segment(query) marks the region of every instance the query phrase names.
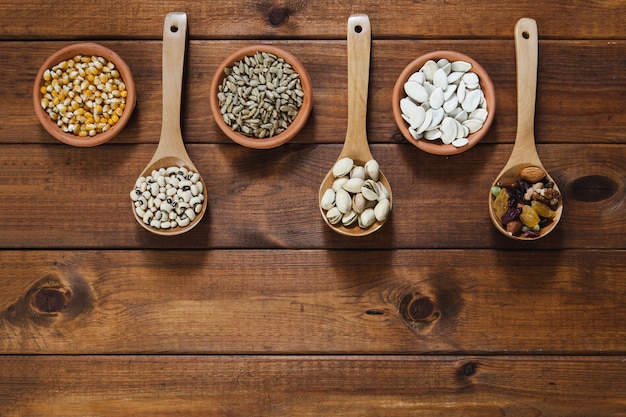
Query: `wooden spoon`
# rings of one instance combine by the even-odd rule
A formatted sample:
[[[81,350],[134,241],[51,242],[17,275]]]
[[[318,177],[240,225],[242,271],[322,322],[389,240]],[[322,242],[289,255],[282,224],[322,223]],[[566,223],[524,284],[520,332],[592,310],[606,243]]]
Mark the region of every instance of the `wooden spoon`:
[[[521,169],[531,166],[537,167],[545,171],[549,180],[553,181],[540,161],[535,145],[534,132],[534,117],[537,81],[538,43],[538,34],[536,21],[529,18],[522,18],[516,23],[515,30],[516,62],[517,82],[517,106],[518,110],[517,131],[514,147],[509,159],[492,185],[509,184],[518,180]],[[492,221],[498,230],[509,238],[520,240],[533,240],[545,236],[555,228],[562,215],[562,203],[558,208],[552,222],[541,229],[538,237],[515,236],[502,227],[501,220],[494,214],[493,199],[490,192],[489,199],[489,208]],[[555,182],[554,189],[559,190]]]
[[[365,163],[373,158],[368,145],[366,125],[371,39],[371,28],[369,19],[367,15],[351,15],[348,21],[347,41],[348,61],[348,111],[347,132],[342,150],[337,160],[347,157],[351,158],[356,165],[364,166]],[[362,236],[367,235],[379,229],[386,221],[377,221],[368,228],[364,229],[357,225],[346,227],[341,224],[337,225],[331,224],[327,218],[324,210],[320,208],[325,222],[335,231],[341,234],[351,236]],[[335,179],[331,169],[322,181],[319,191],[320,204],[325,191],[332,186]],[[387,179],[381,171],[380,176],[380,181],[386,188],[389,194],[389,201],[392,202],[391,189]]]
[[[173,166],[183,167],[190,171],[199,172],[188,155],[184,145],[181,131],[180,118],[182,84],[187,25],[187,15],[181,11],[167,14],[164,22],[162,68],[162,86],[163,90],[162,99],[162,126],[160,140],[155,153],[153,157],[141,174],[141,176],[149,176],[152,171]],[[206,211],[207,201],[206,185],[201,177],[203,188],[202,193],[204,197],[202,209],[187,226],[167,229],[158,229],[144,223],[142,218],[133,210],[136,219],[146,229],[156,234],[169,236],[183,233],[190,230],[198,224]]]

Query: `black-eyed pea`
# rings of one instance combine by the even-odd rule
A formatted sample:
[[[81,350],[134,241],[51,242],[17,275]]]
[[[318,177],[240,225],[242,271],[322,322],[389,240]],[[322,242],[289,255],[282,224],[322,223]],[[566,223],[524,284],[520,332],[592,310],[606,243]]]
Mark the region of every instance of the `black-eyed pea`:
[[[186,227],[190,222],[190,218],[185,215],[183,215],[178,218],[177,222],[180,227]]]
[[[193,221],[195,219],[196,215],[195,211],[191,208],[187,208],[184,213],[190,220],[191,221]]]
[[[142,217],[144,223],[147,224],[151,224],[152,221],[154,217],[154,214],[150,211],[146,211]]]
[[[135,210],[136,214],[140,217],[143,218],[145,215],[146,214],[144,210],[140,207],[136,207]]]

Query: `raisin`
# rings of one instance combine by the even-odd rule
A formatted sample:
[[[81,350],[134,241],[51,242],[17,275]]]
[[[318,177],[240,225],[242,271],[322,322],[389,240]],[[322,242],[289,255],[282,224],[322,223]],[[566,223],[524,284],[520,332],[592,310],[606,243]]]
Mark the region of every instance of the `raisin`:
[[[508,208],[508,193],[506,189],[501,189],[499,193],[493,202],[494,214],[496,218],[501,219],[503,214],[505,213]]]
[[[540,220],[538,215],[529,205],[523,205],[522,212],[519,217],[523,224],[528,227],[532,228],[538,225]]]
[[[506,225],[511,221],[519,219],[522,211],[522,209],[515,207],[507,210],[502,216],[502,225]]]
[[[552,210],[546,205],[538,201],[534,200],[532,201],[531,202],[531,208],[540,216],[546,218],[552,218],[557,214]]]

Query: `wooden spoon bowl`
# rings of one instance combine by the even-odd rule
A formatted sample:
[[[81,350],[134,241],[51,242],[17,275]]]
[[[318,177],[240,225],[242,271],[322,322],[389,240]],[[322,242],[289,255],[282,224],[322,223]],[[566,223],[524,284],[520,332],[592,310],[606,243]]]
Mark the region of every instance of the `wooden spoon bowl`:
[[[373,158],[368,145],[366,126],[366,120],[369,74],[371,42],[371,28],[368,16],[364,15],[351,15],[348,21],[347,45],[348,49],[348,117],[346,138],[341,152],[337,160],[348,156],[358,165],[362,166]],[[350,236],[364,236],[372,233],[380,228],[386,221],[377,221],[368,228],[362,228],[357,225],[348,227],[341,224],[335,225],[331,224],[327,218],[325,211],[320,207],[322,217],[331,229],[340,234]],[[320,202],[325,191],[332,186],[335,179],[331,168],[322,181],[319,191],[319,198]],[[390,185],[384,174],[380,170],[380,181],[386,188],[389,194],[389,200],[392,204],[392,194]]]
[[[515,31],[517,86],[517,105],[518,111],[517,132],[513,150],[508,161],[491,186],[514,183],[519,178],[521,170],[527,167],[532,166],[542,169],[550,181],[554,182],[542,165],[536,149],[534,135],[534,119],[537,79],[538,45],[538,33],[535,19],[523,18],[516,23]],[[502,225],[501,219],[496,216],[494,208],[494,198],[489,192],[489,209],[492,222],[501,233],[510,238],[517,240],[535,240],[549,234],[557,225],[561,218],[563,207],[562,202],[557,209],[551,223],[540,230],[539,237],[526,237],[522,235],[515,235],[507,231]],[[555,182],[553,187],[560,192]]]
[[[187,17],[185,13],[171,13],[166,16],[164,25],[162,69],[163,77],[163,108],[161,137],[156,151],[152,159],[142,172],[140,176],[149,176],[153,171],[173,166],[184,167],[190,171],[199,172],[187,154],[183,141],[180,124],[180,117],[182,82],[186,39]],[[199,223],[206,211],[207,203],[207,188],[201,176],[203,201],[202,209],[187,226],[167,229],[158,229],[146,224],[136,212],[133,205],[133,212],[137,221],[147,230],[155,234],[169,236],[181,234],[190,230]]]

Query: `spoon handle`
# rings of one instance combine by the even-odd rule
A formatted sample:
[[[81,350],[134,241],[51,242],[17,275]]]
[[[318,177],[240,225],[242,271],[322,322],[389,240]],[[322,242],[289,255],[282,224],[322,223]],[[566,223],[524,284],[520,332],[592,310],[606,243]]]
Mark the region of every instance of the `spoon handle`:
[[[167,15],[164,22],[163,35],[162,70],[162,118],[161,137],[153,161],[165,156],[175,155],[182,159],[189,159],[183,143],[181,128],[181,105],[183,72],[186,42],[187,22],[187,15],[183,12],[174,12]]]
[[[529,18],[521,18],[515,26],[515,36],[517,87],[517,133],[513,155],[525,155],[525,159],[532,163],[541,164],[535,147],[534,130],[534,123],[537,85],[538,45],[538,34],[536,20]]]
[[[348,20],[347,41],[348,71],[348,117],[346,138],[341,156],[350,155],[355,159],[361,159],[366,161],[372,158],[367,139],[366,122],[369,78],[371,42],[371,28],[368,16],[362,14],[350,15]]]

